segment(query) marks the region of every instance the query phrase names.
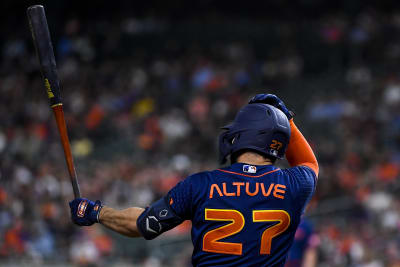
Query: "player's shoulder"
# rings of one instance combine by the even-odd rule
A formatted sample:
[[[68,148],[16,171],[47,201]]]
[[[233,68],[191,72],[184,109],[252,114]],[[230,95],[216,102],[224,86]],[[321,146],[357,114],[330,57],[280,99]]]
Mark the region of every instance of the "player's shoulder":
[[[205,182],[212,174],[213,171],[201,171],[203,172],[198,172],[190,175],[185,178],[184,181],[187,183],[193,184],[197,184]]]
[[[215,171],[213,170],[206,170],[208,171],[203,171],[195,173],[192,174],[187,177],[187,179],[195,180],[205,178],[210,176]]]
[[[296,191],[302,195],[312,195],[315,190],[316,186],[317,178],[315,172],[310,168],[306,166],[296,166],[294,167],[289,168],[285,169],[282,169],[282,173],[286,176],[287,176],[287,180],[293,189],[298,189],[294,191]]]
[[[287,181],[293,191],[294,194],[302,199],[306,203],[315,191],[316,185],[317,180],[314,171],[310,168],[306,166],[297,166],[289,168],[285,169],[282,169],[282,173],[287,177]],[[303,203],[303,201],[299,202]]]
[[[174,196],[176,198],[179,196],[185,199],[190,199],[194,193],[198,193],[200,191],[204,188],[205,188],[204,184],[209,174],[209,171],[202,171],[204,172],[200,172],[192,174],[188,176],[175,185],[170,191],[170,194]]]
[[[282,172],[287,175],[291,177],[300,179],[305,178],[313,180],[317,180],[315,179],[317,178],[315,172],[310,168],[306,166],[301,165],[299,166],[292,167],[290,168],[282,169]]]

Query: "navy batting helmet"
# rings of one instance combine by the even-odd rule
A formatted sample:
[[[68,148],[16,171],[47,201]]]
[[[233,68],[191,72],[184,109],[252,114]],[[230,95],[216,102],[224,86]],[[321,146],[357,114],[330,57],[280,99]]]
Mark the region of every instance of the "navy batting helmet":
[[[220,160],[221,164],[225,163],[228,156],[240,150],[247,149],[256,151],[263,155],[275,158],[283,158],[290,138],[290,124],[285,114],[280,110],[271,105],[260,103],[253,103],[245,106],[238,112],[233,123],[222,128],[222,129],[227,130],[219,135],[219,146]]]

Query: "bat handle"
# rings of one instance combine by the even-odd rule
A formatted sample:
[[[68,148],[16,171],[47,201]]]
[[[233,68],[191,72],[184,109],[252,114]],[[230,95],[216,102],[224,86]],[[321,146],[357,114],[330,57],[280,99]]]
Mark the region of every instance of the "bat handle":
[[[70,178],[75,198],[79,198],[81,197],[80,190],[77,178],[77,176],[74,164],[67,132],[66,124],[63,111],[62,104],[58,104],[58,105],[52,107],[53,111],[59,131],[62,145],[64,150],[65,157]]]
[[[72,186],[73,188],[74,198],[81,198],[80,189],[76,179],[71,179]]]

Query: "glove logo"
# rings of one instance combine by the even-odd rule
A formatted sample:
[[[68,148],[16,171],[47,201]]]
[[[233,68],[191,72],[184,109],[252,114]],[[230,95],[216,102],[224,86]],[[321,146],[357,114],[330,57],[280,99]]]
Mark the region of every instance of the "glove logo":
[[[82,218],[83,217],[84,217],[86,209],[88,205],[88,203],[85,199],[83,202],[82,200],[78,206],[77,211],[77,216]]]

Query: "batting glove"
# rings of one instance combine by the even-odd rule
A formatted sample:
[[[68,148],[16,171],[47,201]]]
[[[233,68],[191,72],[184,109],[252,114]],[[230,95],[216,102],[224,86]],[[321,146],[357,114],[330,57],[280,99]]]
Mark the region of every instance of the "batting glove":
[[[288,120],[292,119],[295,115],[295,113],[289,110],[288,109],[285,105],[283,101],[275,95],[273,94],[257,94],[257,95],[250,99],[249,104],[256,103],[262,103],[271,105],[279,109],[287,116]]]
[[[74,223],[80,226],[89,226],[95,223],[99,223],[99,214],[102,207],[101,201],[98,200],[95,202],[85,198],[77,198],[70,202],[69,201],[69,205],[71,210],[71,218]]]

